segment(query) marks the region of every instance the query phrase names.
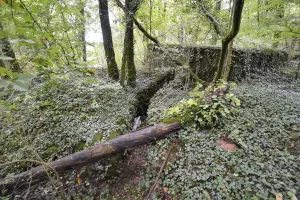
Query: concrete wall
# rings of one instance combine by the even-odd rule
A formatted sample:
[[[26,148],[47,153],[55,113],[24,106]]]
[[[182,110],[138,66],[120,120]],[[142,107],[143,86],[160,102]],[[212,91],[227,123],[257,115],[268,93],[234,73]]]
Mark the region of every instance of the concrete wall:
[[[189,65],[194,72],[202,79],[207,81],[211,81],[217,69],[218,60],[220,52],[220,47],[213,47],[185,46],[187,47],[179,46],[175,46],[159,47],[151,45],[148,49],[148,64],[151,69],[174,66],[176,67],[175,60]],[[229,80],[238,81],[250,76],[253,73],[275,72],[288,63],[288,53],[281,51],[246,49],[241,49],[233,48],[232,69]]]

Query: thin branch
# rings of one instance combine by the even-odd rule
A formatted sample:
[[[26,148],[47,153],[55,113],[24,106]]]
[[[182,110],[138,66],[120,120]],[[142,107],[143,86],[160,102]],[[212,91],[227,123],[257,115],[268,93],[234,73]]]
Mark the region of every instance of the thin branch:
[[[151,188],[146,198],[144,199],[147,200],[150,198],[150,197],[156,186],[159,181],[161,174],[163,171],[166,165],[172,149],[173,149],[174,145],[174,142],[170,147],[168,151],[165,159],[161,167],[155,182]]]
[[[35,19],[32,14],[28,9],[22,0],[20,0],[21,3],[27,12],[30,16],[31,18],[38,27],[39,28],[42,33],[43,31],[43,30],[39,24]]]
[[[135,17],[133,17],[133,20],[135,24],[138,28],[143,34],[157,45],[160,46],[160,42],[156,39],[158,38],[156,38],[147,32]],[[115,1],[120,8],[125,12],[128,12],[125,7],[120,0],[115,0]]]
[[[188,69],[187,70],[194,79],[199,83],[204,85],[205,83],[205,81],[199,78],[190,68],[191,67],[188,67],[184,69]]]
[[[23,68],[30,62],[37,56],[38,52],[36,52],[34,56],[29,59],[21,68],[21,69],[25,69]]]
[[[63,46],[57,42],[57,41],[53,35],[49,31],[48,32],[46,28],[45,31],[45,32],[49,33],[51,37],[58,46],[62,49],[63,53],[68,65],[70,64],[70,63],[65,50]],[[39,24],[35,19],[32,14],[28,9],[22,0],[20,0],[21,3],[27,12],[30,16],[31,18],[34,22],[39,28],[42,33],[43,31],[43,30]],[[50,45],[52,44],[49,41]]]
[[[75,51],[70,40],[68,32],[68,28],[67,30],[65,30],[66,35],[68,40],[68,42],[73,53],[73,59],[75,59],[75,54],[76,56]],[[61,10],[61,14],[63,19],[63,22],[66,26],[66,22],[65,17],[63,12]]]
[[[16,25],[16,21],[14,16],[13,7],[13,2],[14,1],[10,0],[10,7],[12,18],[14,22],[15,26]]]
[[[213,25],[215,30],[218,35],[223,35],[223,31],[222,30],[221,25],[217,20],[206,8],[202,1],[203,0],[198,0],[198,1],[200,5],[201,10],[203,11],[205,15],[208,19]]]

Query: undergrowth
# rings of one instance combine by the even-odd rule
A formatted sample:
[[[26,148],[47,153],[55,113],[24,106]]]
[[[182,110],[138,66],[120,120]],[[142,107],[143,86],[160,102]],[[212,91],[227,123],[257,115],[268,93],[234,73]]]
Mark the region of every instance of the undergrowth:
[[[299,180],[300,172],[299,157],[300,147],[299,143],[300,135],[299,124],[300,94],[291,89],[282,89],[266,83],[249,85],[245,84],[231,90],[241,101],[241,107],[220,119],[218,124],[209,129],[200,128],[197,122],[186,124],[178,135],[180,143],[176,151],[176,159],[170,161],[160,181],[160,186],[168,189],[168,193],[174,199],[275,199],[276,194],[282,194],[284,199],[292,199],[295,195],[299,197]],[[147,175],[144,182],[152,182],[156,176],[156,170],[152,167],[153,163],[163,160],[163,152],[168,148],[171,139],[165,139],[147,150],[150,163]],[[238,146],[238,151],[227,151],[218,146],[218,142],[223,136]]]
[[[1,97],[8,105],[9,110],[0,113],[0,158],[2,163],[16,160],[30,158],[49,162],[60,157],[65,156],[97,143],[105,141],[115,137],[131,129],[131,123],[134,117],[136,100],[133,92],[121,87],[119,83],[104,78],[100,78],[95,75],[90,75],[78,73],[68,73],[61,76],[56,76],[48,80],[34,79],[32,88],[27,92],[12,96],[15,91],[1,91]],[[9,173],[16,173],[26,169],[28,164],[24,163],[19,165],[9,166],[0,169],[0,177],[3,177]]]
[[[184,99],[177,104],[166,111],[162,121],[166,123],[174,121],[178,121],[184,124],[188,124],[194,122],[201,127],[207,127],[216,125],[219,119],[231,113],[234,109],[240,105],[239,99],[235,97],[233,93],[229,91],[229,87],[228,83],[221,81],[215,84],[211,84],[204,90],[202,89],[202,85],[198,83],[197,85],[189,95],[190,96],[188,99]]]

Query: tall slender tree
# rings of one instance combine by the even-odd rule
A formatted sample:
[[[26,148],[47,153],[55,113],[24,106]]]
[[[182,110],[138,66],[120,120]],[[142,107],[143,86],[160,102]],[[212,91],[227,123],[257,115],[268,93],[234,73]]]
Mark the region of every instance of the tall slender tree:
[[[217,72],[215,78],[214,76],[214,81],[221,79],[227,80],[229,74],[230,68],[231,63],[227,61],[231,61],[231,55],[232,51],[229,49],[233,47],[230,45],[231,41],[235,38],[239,31],[240,27],[241,20],[243,7],[244,5],[244,0],[234,0],[233,13],[231,27],[230,32],[223,38],[221,51],[219,59]]]
[[[124,42],[123,56],[122,60],[121,77],[121,84],[125,84],[125,83],[130,86],[135,86],[136,84],[136,70],[134,62],[134,34],[133,29],[134,17],[137,10],[141,1],[139,0],[125,0],[125,12],[126,28]]]
[[[82,57],[83,61],[87,62],[87,52],[86,47],[85,32],[86,34],[85,25],[85,2],[83,1],[82,3],[81,1],[82,7],[81,11],[80,9],[81,18],[81,22],[82,28],[81,32],[82,48]]]
[[[111,28],[109,20],[108,4],[108,0],[98,0],[99,2],[99,13],[101,25],[105,54],[107,65],[108,74],[112,79],[117,80],[119,79],[119,74],[117,64],[115,58],[115,54],[114,50],[112,37]]]

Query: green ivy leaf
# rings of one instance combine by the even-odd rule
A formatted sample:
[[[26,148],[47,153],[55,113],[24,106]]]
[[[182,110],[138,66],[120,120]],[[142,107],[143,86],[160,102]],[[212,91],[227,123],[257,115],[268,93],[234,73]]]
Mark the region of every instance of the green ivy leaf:
[[[15,80],[13,81],[12,82],[13,88],[20,91],[27,91],[29,88],[29,83],[23,82],[24,81]]]
[[[0,88],[4,88],[8,86],[11,82],[8,80],[0,80]]]
[[[35,42],[33,40],[27,39],[29,40],[24,39],[21,41],[23,41],[30,44],[34,44]]]

